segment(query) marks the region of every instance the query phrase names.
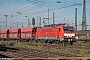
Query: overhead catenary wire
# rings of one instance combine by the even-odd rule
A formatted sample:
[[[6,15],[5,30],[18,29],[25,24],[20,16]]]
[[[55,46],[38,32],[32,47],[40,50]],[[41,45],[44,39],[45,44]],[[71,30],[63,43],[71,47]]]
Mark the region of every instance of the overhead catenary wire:
[[[13,17],[20,15],[25,15],[23,16],[27,15],[31,15],[35,14],[35,15],[39,13],[40,15],[40,13],[44,13],[48,11],[48,10],[43,10],[45,11],[41,11],[32,13],[25,14],[21,13],[23,14],[18,14]],[[52,9],[49,10],[51,11],[52,11],[64,8],[68,7],[72,7],[70,6],[67,6],[63,7],[54,9],[56,8]]]
[[[72,14],[62,15],[65,16],[74,14],[76,13],[70,13]],[[63,16],[61,15],[57,16],[55,16],[55,18],[58,17]],[[83,12],[79,12],[77,13],[81,13]],[[90,11],[86,11],[89,12],[90,12]],[[36,12],[39,13],[41,12]],[[50,18],[52,18],[51,16]],[[16,19],[18,19],[17,17]],[[33,14],[33,13],[32,12],[32,14]],[[88,16],[88,18],[89,18],[89,17]]]
[[[29,9],[25,11],[22,12],[20,12],[21,14],[16,14],[16,15],[13,15],[13,17],[15,17],[18,16],[22,14],[22,15],[25,15],[23,14],[25,12],[26,13],[28,11],[32,10],[32,9],[34,9],[34,8],[38,8],[38,6],[44,5],[43,4],[40,4],[41,5],[36,6]],[[38,11],[38,12],[35,12],[30,14],[39,13],[39,12],[44,12],[44,11]],[[51,1],[50,1],[45,2],[44,4]],[[23,10],[25,8],[29,6],[27,6],[22,9]],[[42,8],[43,9],[43,8]],[[21,10],[20,11],[21,11]],[[27,14],[26,15],[27,15]]]
[[[7,13],[8,14],[10,15],[10,13],[12,13],[11,16],[14,12],[20,12],[24,9],[34,5],[38,3],[33,3],[35,4],[31,4],[21,8],[17,9]],[[33,7],[23,12],[22,13],[26,12],[38,7],[39,6],[34,6],[36,7]],[[14,15],[16,16],[12,16],[14,17],[20,15],[18,14]],[[1,14],[0,16],[3,16],[5,14]],[[44,4],[48,2],[51,2],[49,1],[45,2]],[[41,6],[43,4],[38,5]]]
[[[33,13],[23,14],[24,15],[34,14],[46,12],[47,10],[43,11],[41,11]],[[68,7],[71,7],[69,6],[65,6],[60,8],[54,9],[49,9],[52,10],[56,10]],[[21,14],[18,14],[12,17],[18,16]],[[28,6],[24,7],[21,9],[24,10],[22,9],[30,6]],[[34,7],[30,9],[28,10],[30,10],[34,8],[36,7]],[[27,10],[23,12],[29,11]],[[16,11],[15,9],[14,11]],[[18,10],[19,10],[19,9],[18,8]]]
[[[16,11],[25,9],[26,8],[31,6],[31,4],[30,4],[26,6],[18,9],[12,11],[7,13],[7,14],[12,13]],[[6,0],[8,1],[10,0]],[[6,2],[5,0],[4,2]],[[1,15],[3,15],[2,13]]]
[[[9,1],[10,0],[5,0],[2,2],[0,2],[0,4],[2,4]]]
[[[50,11],[58,10],[59,9],[65,8],[73,6],[74,5],[69,5],[71,6],[65,6],[63,7],[50,9]],[[23,15],[35,14],[40,13],[44,13],[48,11],[49,10],[45,10],[43,11],[37,12],[24,14]]]
[[[32,15],[32,14],[44,13],[44,12],[47,12],[47,10],[44,10],[44,11],[39,11],[39,12],[30,13],[28,14],[28,13],[27,14],[24,14],[23,11],[22,14],[17,14],[17,16],[22,15],[24,16],[24,15],[30,15],[31,14]],[[58,9],[66,8],[66,7],[62,7],[62,8],[55,8],[55,9],[50,9],[50,11],[58,10]],[[67,6],[68,7],[68,6]],[[21,9],[20,9],[21,10]],[[23,9],[22,9],[23,10]],[[17,18],[18,19],[18,18]]]
[[[45,10],[43,11],[36,12],[32,13],[24,14],[19,14],[16,16],[21,15],[29,15],[32,14],[30,15],[34,14],[35,14],[35,15],[39,13],[40,15],[40,13],[44,13],[48,11],[49,10]],[[63,7],[50,9],[50,11],[52,11],[60,9],[70,7],[75,5],[71,5],[69,6],[63,6]]]
[[[50,11],[56,10],[68,7],[74,6],[75,5],[71,5],[69,6],[65,6],[58,8],[50,9]],[[46,10],[42,11],[33,13],[23,14],[26,15],[31,14],[42,13],[48,11]],[[25,12],[26,12],[26,11],[25,10]]]
[[[49,10],[45,10],[43,11],[37,12],[26,14],[22,14],[23,16],[22,17],[26,15],[31,15],[29,14],[33,15],[32,14],[36,15],[37,13],[41,14],[39,13],[44,13],[48,11]],[[58,10],[56,9],[52,9],[52,11],[54,10]],[[60,14],[59,16],[55,16],[57,17],[61,16]],[[73,12],[71,15],[74,14]],[[61,9],[60,7],[59,9]],[[66,16],[65,14],[64,16]],[[17,17],[16,19],[18,19]],[[68,5],[68,7],[69,7],[69,6]],[[64,8],[65,8],[65,7],[64,6]],[[79,11],[79,13],[80,13],[80,12]],[[81,13],[82,13],[82,12],[81,11]],[[70,15],[70,14],[69,13],[69,15]],[[20,18],[20,17],[19,16],[19,18]]]
[[[13,11],[9,12],[10,13],[17,11],[21,10],[19,11],[21,11],[26,8],[32,6],[30,5],[24,7],[23,8],[17,9]],[[35,8],[36,8],[38,7],[34,7],[25,11],[23,11],[26,12]],[[44,3],[50,2],[51,1],[48,1]],[[18,13],[17,17],[19,15]],[[52,0],[52,1],[53,1],[54,0]],[[36,3],[35,2],[35,4],[36,4]],[[39,6],[40,6],[40,5],[39,4]],[[3,14],[2,15],[3,17]],[[23,12],[22,12],[22,13],[23,13]]]

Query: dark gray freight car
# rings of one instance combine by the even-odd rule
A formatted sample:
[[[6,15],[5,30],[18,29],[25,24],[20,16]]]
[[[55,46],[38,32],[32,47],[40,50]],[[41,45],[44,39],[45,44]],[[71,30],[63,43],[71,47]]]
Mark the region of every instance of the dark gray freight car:
[[[90,39],[90,30],[79,30],[77,31],[76,32],[76,37],[77,41],[89,41]]]

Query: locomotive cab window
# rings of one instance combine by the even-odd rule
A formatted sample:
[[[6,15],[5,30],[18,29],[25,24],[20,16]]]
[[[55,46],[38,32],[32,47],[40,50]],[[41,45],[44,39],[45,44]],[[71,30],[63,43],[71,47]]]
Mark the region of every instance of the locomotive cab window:
[[[74,29],[73,28],[69,28],[69,31],[74,31]]]
[[[64,27],[64,31],[72,31],[73,33],[74,29],[75,28],[70,28]]]

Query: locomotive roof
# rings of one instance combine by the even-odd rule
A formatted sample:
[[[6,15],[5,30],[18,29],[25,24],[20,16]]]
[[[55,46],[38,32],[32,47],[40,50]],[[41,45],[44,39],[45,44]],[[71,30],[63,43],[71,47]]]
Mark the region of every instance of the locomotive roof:
[[[61,23],[59,24],[52,24],[44,25],[44,27],[56,27],[61,25],[65,26],[67,24],[65,23]]]

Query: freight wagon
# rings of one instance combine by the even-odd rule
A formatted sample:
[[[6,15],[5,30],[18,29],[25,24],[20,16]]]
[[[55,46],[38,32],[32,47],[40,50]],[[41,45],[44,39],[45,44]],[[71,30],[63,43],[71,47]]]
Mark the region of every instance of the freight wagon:
[[[0,30],[0,39],[3,40],[8,40],[9,38],[9,30],[7,29],[3,30]]]
[[[10,29],[9,30],[9,40],[19,40],[20,38],[21,32],[20,28],[12,28]]]
[[[77,41],[89,41],[90,39],[90,30],[78,30],[76,31]]]
[[[21,28],[21,41],[28,41],[35,40],[36,36],[36,29],[39,27],[27,27],[25,28]]]

